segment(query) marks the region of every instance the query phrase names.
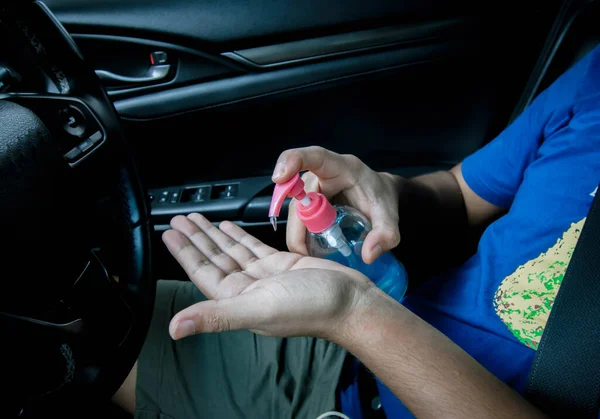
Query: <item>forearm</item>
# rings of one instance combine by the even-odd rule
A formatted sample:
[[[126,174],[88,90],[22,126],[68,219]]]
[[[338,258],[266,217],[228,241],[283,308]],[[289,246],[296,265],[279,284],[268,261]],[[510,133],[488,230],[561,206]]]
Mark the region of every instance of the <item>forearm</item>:
[[[395,177],[399,192],[399,226],[401,241],[395,252],[410,272],[425,276],[433,275],[451,266],[459,264],[472,252],[470,234],[465,203],[459,184],[453,174],[445,171],[441,171],[409,179]]]
[[[374,291],[377,295],[364,310],[358,310],[348,323],[348,329],[334,340],[358,357],[418,418],[496,418],[542,418],[543,414],[496,378],[440,332],[382,293]]]

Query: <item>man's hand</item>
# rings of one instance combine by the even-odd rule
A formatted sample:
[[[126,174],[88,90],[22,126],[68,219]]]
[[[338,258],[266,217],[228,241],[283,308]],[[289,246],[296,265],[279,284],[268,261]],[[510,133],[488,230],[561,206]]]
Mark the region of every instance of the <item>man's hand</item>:
[[[170,332],[174,340],[196,333],[207,333],[248,328],[259,334],[281,336],[315,336],[330,340],[344,347],[364,363],[418,417],[536,418],[544,416],[441,333],[376,288],[371,281],[358,272],[333,262],[275,250],[254,238],[232,223],[224,222],[217,228],[199,214],[192,214],[187,218],[180,215],[172,220],[173,229],[163,233],[165,243],[196,285],[211,300],[198,303],[178,313],[171,321]]]
[[[378,294],[366,292],[375,287],[369,279],[360,273],[334,262],[276,250],[264,244],[231,222],[224,222],[217,228],[200,214],[191,214],[187,217],[177,216],[171,222],[172,229],[163,233],[163,241],[194,283],[209,300],[198,303],[178,313],[171,321],[170,332],[174,340],[196,333],[209,333],[241,329],[248,329],[260,334],[286,337],[299,335],[321,337],[333,340],[345,332],[346,320],[350,313],[358,311],[369,304],[367,295]]]
[[[353,155],[341,155],[319,147],[309,147],[284,151],[279,158],[272,178],[275,183],[282,183],[289,180],[296,172],[310,170],[303,177],[306,191],[320,192],[337,203],[345,203],[359,210],[369,218],[373,228],[364,241],[362,256],[365,263],[371,263],[385,252],[397,246],[400,240],[398,212],[399,190],[399,183],[403,178],[386,173],[375,172]],[[306,255],[306,229],[297,216],[295,210],[296,201],[291,201],[286,234],[288,247],[290,251]]]

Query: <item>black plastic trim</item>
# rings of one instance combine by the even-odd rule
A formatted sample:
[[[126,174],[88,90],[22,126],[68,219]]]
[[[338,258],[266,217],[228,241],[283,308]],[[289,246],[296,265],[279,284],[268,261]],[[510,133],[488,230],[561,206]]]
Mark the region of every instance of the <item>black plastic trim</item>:
[[[198,212],[206,215],[209,219],[219,221],[227,219],[234,220],[238,220],[242,219],[244,209],[252,199],[258,195],[266,188],[273,184],[270,177],[266,176],[260,177],[241,179],[236,179],[220,182],[209,182],[185,185],[174,187],[156,188],[149,190],[149,194],[158,197],[164,191],[180,191],[180,197],[184,195],[183,191],[187,189],[194,189],[202,187],[214,188],[223,185],[237,184],[238,188],[236,197],[227,199],[208,199],[198,202],[157,203],[156,197],[152,203],[151,214],[153,224],[159,224],[167,222],[173,217],[180,214],[188,214],[194,212]]]
[[[473,21],[466,18],[459,18],[433,22],[389,26],[375,29],[346,33],[259,47],[226,52],[221,55],[243,64],[262,69],[310,61],[353,53],[359,51],[363,52],[389,46],[427,41],[440,38],[457,32],[466,30]]]
[[[161,50],[173,51],[179,54],[194,57],[214,63],[215,66],[221,66],[223,69],[222,73],[230,72],[233,73],[243,73],[247,71],[242,65],[218,54],[214,55],[186,47],[170,43],[154,40],[123,36],[96,34],[87,34],[78,33],[71,35],[76,42],[85,41],[110,42],[152,47]],[[117,90],[108,89],[107,93],[113,100],[138,94],[142,94],[150,90],[154,90],[162,88],[168,88],[171,86],[176,85],[180,76],[180,69],[176,68],[177,75],[175,79],[169,78],[164,81],[148,86],[121,88]],[[176,63],[175,67],[179,67]]]
[[[245,207],[241,220],[243,222],[249,223],[266,222],[272,198],[271,196],[254,197]],[[291,200],[289,198],[285,200],[278,218],[281,220],[287,219],[288,213],[288,207]]]
[[[269,176],[257,177],[172,186],[160,188],[151,188],[148,192],[155,197],[151,207],[152,224],[155,231],[163,231],[169,229],[169,220],[176,215],[186,215],[193,212],[201,213],[216,224],[224,220],[229,220],[243,227],[265,226],[270,225],[268,215],[271,199],[271,188],[274,184]],[[231,184],[238,184],[238,194],[236,198],[230,199],[209,199],[199,202],[179,202],[175,204],[158,204],[156,199],[164,190],[170,194],[175,191],[180,192],[185,190],[206,187],[212,188]],[[440,170],[448,170],[454,165],[449,163],[441,163],[434,166],[404,166],[388,171],[405,177],[411,177]],[[278,226],[285,225],[288,215],[288,207],[291,199],[287,198],[284,202],[277,221]]]
[[[271,227],[273,225],[269,221],[263,222],[248,222],[232,220],[230,221],[243,228],[256,227],[263,227],[267,226]],[[168,224],[157,224],[153,226],[153,232],[160,232],[165,231],[171,229],[171,226]],[[285,227],[287,223],[287,218],[283,218],[277,221],[278,231]],[[213,225],[217,226],[221,223],[220,222],[212,222]]]
[[[222,79],[121,100],[115,102],[115,106],[122,118],[133,120],[142,120],[157,119],[187,112],[232,104],[265,96],[344,80],[350,78],[392,70],[411,65],[441,60],[457,55],[472,54],[474,49],[481,46],[481,41],[470,38],[436,43],[350,57],[256,74],[249,74],[226,79]]]
[[[75,33],[71,35],[76,42],[78,39],[99,40],[130,43],[155,47],[158,49],[165,49],[172,50],[188,54],[215,61],[221,64],[230,66],[237,70],[242,70],[242,68],[229,60],[218,55],[213,55],[194,49],[170,43],[140,38],[124,36],[111,35]]]

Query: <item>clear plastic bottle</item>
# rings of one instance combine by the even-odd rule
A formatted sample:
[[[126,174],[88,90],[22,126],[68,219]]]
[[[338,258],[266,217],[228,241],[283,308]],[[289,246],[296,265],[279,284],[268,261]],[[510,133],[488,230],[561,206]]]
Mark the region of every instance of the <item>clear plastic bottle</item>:
[[[406,269],[389,251],[382,255],[371,264],[367,264],[363,261],[361,253],[364,240],[371,229],[371,225],[367,218],[359,211],[351,207],[339,205],[332,206],[323,194],[311,192],[307,194],[304,190],[304,184],[297,173],[293,178],[282,184],[277,184],[273,196],[269,216],[274,228],[276,228],[276,218],[286,197],[296,198],[299,202],[296,206],[297,215],[307,228],[309,232],[307,236],[307,249],[311,256],[332,260],[359,271],[369,278],[383,291],[399,302],[403,300],[408,284]]]

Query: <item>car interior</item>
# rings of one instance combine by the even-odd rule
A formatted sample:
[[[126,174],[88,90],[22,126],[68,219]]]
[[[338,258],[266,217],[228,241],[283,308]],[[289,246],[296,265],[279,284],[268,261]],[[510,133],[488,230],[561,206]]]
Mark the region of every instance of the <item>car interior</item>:
[[[18,342],[3,349],[4,375],[12,383],[2,395],[2,417],[44,417],[55,411],[80,417],[128,417],[108,401],[131,368],[142,345],[152,311],[154,284],[157,279],[187,280],[185,274],[165,248],[160,237],[175,215],[200,212],[213,222],[232,220],[269,245],[285,250],[285,228],[272,229],[267,214],[273,190],[271,175],[278,155],[286,149],[314,145],[357,156],[375,170],[411,176],[450,168],[494,138],[551,82],[600,42],[600,2],[557,0],[518,2],[347,0],[217,1],[201,0],[45,0],[41,2],[6,1],[0,5],[0,161],[4,207],[0,223],[9,241],[3,254],[7,287],[0,298],[0,331],[4,342]],[[471,247],[452,254],[458,264],[475,249]],[[278,222],[285,227],[285,208]]]

